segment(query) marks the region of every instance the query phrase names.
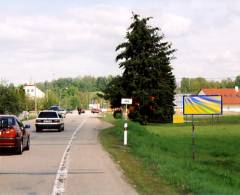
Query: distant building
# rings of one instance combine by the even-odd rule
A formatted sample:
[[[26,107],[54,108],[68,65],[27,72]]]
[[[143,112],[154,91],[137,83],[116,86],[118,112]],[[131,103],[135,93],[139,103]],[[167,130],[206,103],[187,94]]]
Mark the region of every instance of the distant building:
[[[234,88],[236,89],[225,88],[227,89],[209,89],[205,88],[200,90],[199,95],[220,95],[222,96],[223,110],[223,111],[228,112],[240,112],[240,92],[238,89],[238,87]]]
[[[28,85],[24,85],[25,94],[30,97],[33,98],[43,98],[45,95],[45,93],[44,93],[34,85],[30,85],[32,84]]]

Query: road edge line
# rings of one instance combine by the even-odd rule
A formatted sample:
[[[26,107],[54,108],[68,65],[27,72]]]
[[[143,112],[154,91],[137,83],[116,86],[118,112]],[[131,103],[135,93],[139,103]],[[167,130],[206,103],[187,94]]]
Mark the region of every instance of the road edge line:
[[[85,123],[87,121],[88,117],[84,119],[80,124],[74,131],[70,140],[69,141],[67,146],[64,152],[58,169],[54,183],[52,194],[53,195],[60,195],[64,194],[65,189],[64,186],[67,176],[68,172],[68,168],[69,154],[73,140],[78,132],[82,127]]]

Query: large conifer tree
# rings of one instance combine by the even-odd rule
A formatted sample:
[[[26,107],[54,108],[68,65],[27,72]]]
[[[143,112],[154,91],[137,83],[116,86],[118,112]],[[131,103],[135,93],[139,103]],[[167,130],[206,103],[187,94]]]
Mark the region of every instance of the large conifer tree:
[[[133,14],[133,21],[129,28],[126,35],[126,41],[117,46],[116,51],[119,52],[115,60],[119,62],[119,66],[123,69],[122,82],[122,87],[125,91],[126,96],[134,98],[134,109],[129,117],[136,120],[140,120],[144,122],[171,122],[174,111],[174,92],[176,87],[175,82],[175,78],[172,73],[172,69],[170,62],[173,58],[173,54],[175,50],[171,48],[171,44],[165,41],[164,40],[164,35],[160,32],[159,28],[151,27],[147,22],[152,18],[140,18],[139,15]]]

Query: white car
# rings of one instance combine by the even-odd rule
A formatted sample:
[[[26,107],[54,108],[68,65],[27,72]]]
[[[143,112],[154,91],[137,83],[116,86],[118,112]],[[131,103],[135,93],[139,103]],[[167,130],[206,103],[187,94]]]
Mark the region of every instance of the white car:
[[[62,115],[60,114],[56,111],[47,110],[45,111],[41,111],[38,116],[35,123],[36,131],[37,132],[39,132],[43,130],[44,129],[57,129],[59,132],[64,130],[64,121]]]

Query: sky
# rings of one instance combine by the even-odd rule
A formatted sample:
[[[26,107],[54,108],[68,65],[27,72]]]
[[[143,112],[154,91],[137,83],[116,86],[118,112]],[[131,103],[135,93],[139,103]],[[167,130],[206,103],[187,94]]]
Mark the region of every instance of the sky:
[[[111,0],[92,0],[87,1],[77,0],[8,0],[10,1],[0,0],[0,80],[16,84],[21,84],[29,82],[39,82],[66,77],[75,77],[88,75],[97,76],[117,75],[123,73],[115,59],[117,54],[115,50],[116,46],[125,40],[127,29],[132,21],[132,12],[136,13],[143,17],[153,17],[149,24],[155,27],[159,27],[165,36],[165,41],[171,42],[173,48],[177,49],[175,55],[176,59],[171,62],[177,81],[184,77],[203,77],[213,80],[224,79],[228,77],[233,79],[240,74],[240,46],[239,42],[240,28],[240,0],[147,0],[122,0],[117,1]]]

